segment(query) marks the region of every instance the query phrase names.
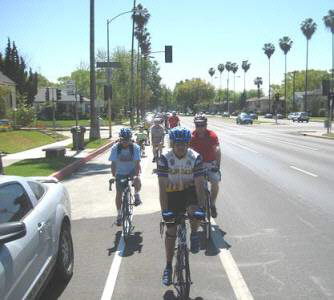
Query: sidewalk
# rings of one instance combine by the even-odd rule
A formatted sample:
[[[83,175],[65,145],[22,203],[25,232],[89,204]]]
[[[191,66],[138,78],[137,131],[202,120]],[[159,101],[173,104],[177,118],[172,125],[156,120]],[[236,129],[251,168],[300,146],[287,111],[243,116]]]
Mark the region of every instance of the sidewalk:
[[[310,136],[320,138],[332,140],[334,140],[334,138],[328,137],[323,135],[327,133],[327,132],[322,131],[324,130],[319,131],[321,130],[314,131],[311,130],[307,131],[298,131],[298,134],[305,136]]]

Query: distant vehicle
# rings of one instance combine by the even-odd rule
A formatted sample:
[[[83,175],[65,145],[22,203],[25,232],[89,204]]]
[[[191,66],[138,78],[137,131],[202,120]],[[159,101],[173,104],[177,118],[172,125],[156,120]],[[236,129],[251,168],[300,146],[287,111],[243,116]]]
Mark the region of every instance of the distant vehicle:
[[[6,131],[11,129],[11,125],[9,120],[5,119],[0,119],[0,131]]]
[[[269,113],[268,113],[264,115],[264,118],[273,118],[273,114]]]
[[[222,115],[224,117],[229,117],[230,116],[228,112],[223,112]]]
[[[249,115],[254,121],[254,119],[258,119],[258,117],[256,113],[250,113]]]
[[[283,115],[281,114],[277,114],[276,117],[277,115],[277,119],[283,119]]]
[[[308,123],[309,121],[309,117],[307,113],[305,112],[297,112],[296,115],[293,116],[292,119],[293,122],[297,121],[298,122],[304,122],[304,121]]]
[[[235,111],[230,114],[233,116],[237,116],[239,114],[237,113],[239,112]]]
[[[293,115],[294,116],[298,113],[296,112],[292,112],[288,114],[287,118],[288,120],[292,120],[293,119]]]
[[[0,179],[0,285],[0,299],[34,299],[38,297],[49,278],[59,281],[68,282],[73,273],[74,258],[71,231],[71,211],[69,194],[64,186],[53,177],[23,177],[2,175]]]
[[[253,121],[251,117],[246,113],[241,113],[237,116],[236,121],[236,123],[239,124],[253,124]]]

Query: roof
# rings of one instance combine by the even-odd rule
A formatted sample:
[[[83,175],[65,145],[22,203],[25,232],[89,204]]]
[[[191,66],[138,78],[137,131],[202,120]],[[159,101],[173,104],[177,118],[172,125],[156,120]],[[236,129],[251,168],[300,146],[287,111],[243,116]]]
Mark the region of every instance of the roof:
[[[15,87],[16,83],[15,82],[10,79],[10,78],[5,75],[0,71],[0,86],[1,84],[8,85],[14,85]]]

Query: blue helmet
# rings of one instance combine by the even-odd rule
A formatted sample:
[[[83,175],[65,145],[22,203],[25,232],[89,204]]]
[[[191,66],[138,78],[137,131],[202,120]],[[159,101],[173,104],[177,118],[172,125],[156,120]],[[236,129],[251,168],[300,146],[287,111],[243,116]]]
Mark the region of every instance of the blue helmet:
[[[174,142],[186,142],[186,143],[190,142],[191,138],[191,133],[188,129],[180,127],[175,127],[170,131],[169,136],[170,140]]]
[[[128,128],[122,128],[119,133],[119,137],[125,139],[131,139],[132,137],[132,131]]]

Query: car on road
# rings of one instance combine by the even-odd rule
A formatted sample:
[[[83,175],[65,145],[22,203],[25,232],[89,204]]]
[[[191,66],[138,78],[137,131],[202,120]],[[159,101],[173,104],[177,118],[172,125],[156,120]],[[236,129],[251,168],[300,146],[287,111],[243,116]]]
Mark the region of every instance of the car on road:
[[[294,116],[298,113],[296,112],[292,112],[288,114],[287,118],[288,120],[292,120],[293,119],[293,115]]]
[[[305,112],[298,112],[292,117],[292,121],[295,122],[304,122],[304,121],[308,123],[309,121],[309,117],[307,113]]]
[[[273,118],[273,114],[269,113],[268,113],[264,115],[264,118]]]
[[[253,124],[253,121],[251,117],[246,113],[241,113],[237,116],[236,121],[236,123],[239,124]]]
[[[276,114],[277,119],[283,119],[283,115],[278,113],[279,114]]]
[[[250,113],[249,115],[254,121],[254,119],[258,119],[258,115],[255,113]]]
[[[66,189],[55,177],[24,177],[1,175],[0,180],[0,299],[34,299],[38,297],[49,279],[66,284],[72,276],[74,260],[73,247],[71,232],[71,211],[69,194]]]
[[[9,120],[5,119],[0,119],[0,131],[6,131],[10,129],[11,129],[11,125]]]
[[[230,116],[228,112],[223,112],[222,115],[224,117],[229,117]]]

